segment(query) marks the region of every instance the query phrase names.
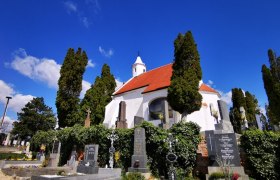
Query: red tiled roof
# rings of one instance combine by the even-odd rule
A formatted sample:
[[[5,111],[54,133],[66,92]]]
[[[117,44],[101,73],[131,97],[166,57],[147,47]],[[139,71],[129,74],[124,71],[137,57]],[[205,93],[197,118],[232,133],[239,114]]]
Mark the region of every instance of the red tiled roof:
[[[172,64],[168,64],[158,68],[148,71],[140,75],[133,78],[129,81],[122,87],[113,94],[116,95],[121,94],[126,92],[144,87],[146,87],[142,93],[145,93],[161,89],[166,88],[170,85],[170,81],[172,74]],[[218,93],[215,90],[204,84],[202,84],[199,90],[201,91],[205,91],[214,93]]]
[[[217,91],[203,83],[202,83],[199,89],[201,91],[209,92],[218,93]]]

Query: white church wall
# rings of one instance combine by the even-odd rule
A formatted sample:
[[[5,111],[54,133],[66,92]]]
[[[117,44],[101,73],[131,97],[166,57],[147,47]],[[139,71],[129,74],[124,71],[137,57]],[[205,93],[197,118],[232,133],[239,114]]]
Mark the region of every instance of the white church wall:
[[[108,128],[114,126],[118,116],[119,108],[119,104],[122,100],[126,102],[126,116],[128,128],[132,128],[134,125],[134,116],[142,117],[149,122],[149,104],[155,99],[163,97],[167,97],[167,89],[163,89],[147,93],[142,94],[145,88],[141,88],[114,96],[112,101],[106,106],[106,110],[104,124],[108,124]],[[219,98],[217,94],[209,93],[205,92],[201,92],[203,98],[202,103],[204,103],[200,110],[193,113],[187,116],[187,120],[197,123],[201,127],[201,131],[210,130],[214,130],[214,124],[217,124],[215,119],[212,115],[211,117],[210,104],[214,105],[212,106],[218,113],[218,120],[220,118],[217,101]],[[174,112],[173,114],[175,122],[180,122],[180,117],[179,113]],[[160,123],[160,121],[153,121],[152,123],[156,125]]]
[[[114,125],[117,119],[119,110],[119,104],[121,101],[125,101],[126,105],[126,116],[128,127],[128,128],[132,128],[134,125],[134,116],[138,116],[143,117],[143,110],[142,108],[143,96],[141,93],[144,89],[146,87],[131,91],[114,96],[112,101],[106,106],[105,117],[103,124],[108,124],[110,128]]]
[[[201,127],[200,131],[210,130],[214,130],[215,128],[215,124],[217,123],[215,119],[211,114],[210,108],[210,104],[212,104],[214,108],[218,113],[219,118],[217,119],[220,119],[217,101],[219,98],[216,94],[204,92],[201,92],[203,99],[202,98],[202,103],[204,104],[199,111],[196,111],[187,116],[187,121],[191,121],[196,123]]]

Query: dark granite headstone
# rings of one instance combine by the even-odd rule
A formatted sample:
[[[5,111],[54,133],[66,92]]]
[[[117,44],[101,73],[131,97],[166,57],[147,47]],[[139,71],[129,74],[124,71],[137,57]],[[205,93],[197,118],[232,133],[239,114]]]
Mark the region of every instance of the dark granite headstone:
[[[210,163],[209,162],[210,166],[219,166],[217,162],[217,158],[221,158],[221,160],[226,160],[229,162],[230,166],[241,166],[240,161],[239,150],[237,146],[236,137],[234,133],[229,133],[215,134],[214,131],[205,131],[205,136],[207,143],[208,154]]]
[[[144,173],[148,172],[147,165],[146,145],[145,136],[145,129],[139,127],[134,130],[134,153],[132,157],[132,162],[131,167],[127,170],[130,172],[140,172]]]
[[[218,104],[219,110],[220,112],[221,120],[226,120],[230,121],[228,107],[226,103],[227,102],[221,101],[223,100],[218,100]]]
[[[98,145],[92,144],[85,146],[85,156],[84,160],[80,162],[77,168],[77,172],[87,174],[97,174],[99,169],[98,166],[97,162],[98,150]]]
[[[218,104],[220,115],[221,118],[220,123],[215,124],[215,129],[217,132],[218,133],[232,133],[234,132],[233,127],[230,121],[228,108],[227,104],[223,101],[222,100],[218,100]]]
[[[215,130],[209,131],[205,131],[205,137],[207,144],[209,162],[208,171],[208,175],[214,172],[221,171],[221,168],[228,168],[224,166],[229,166],[232,171],[236,171],[241,175],[243,179],[248,179],[248,176],[244,174],[244,169],[241,165],[240,161],[239,150],[236,139],[236,135],[234,132],[233,127],[230,121],[228,109],[227,105],[224,101],[218,100],[218,105],[221,119],[219,124],[215,124]],[[217,162],[221,162],[222,160],[223,164]]]
[[[126,111],[126,105],[125,101],[121,101],[119,104],[119,113],[116,124],[116,128],[127,128]]]

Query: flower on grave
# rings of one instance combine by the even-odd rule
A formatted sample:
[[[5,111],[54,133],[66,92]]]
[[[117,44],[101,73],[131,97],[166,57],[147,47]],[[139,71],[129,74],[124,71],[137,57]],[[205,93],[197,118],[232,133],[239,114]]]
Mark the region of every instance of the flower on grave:
[[[120,153],[121,152],[117,151],[115,153],[115,161],[118,161],[120,158]]]

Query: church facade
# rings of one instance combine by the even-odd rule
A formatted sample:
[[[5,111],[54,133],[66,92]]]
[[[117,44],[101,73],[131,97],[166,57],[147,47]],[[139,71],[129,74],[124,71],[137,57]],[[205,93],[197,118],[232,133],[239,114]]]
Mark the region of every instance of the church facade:
[[[106,106],[105,118],[103,124],[109,127],[115,127],[117,121],[121,119],[126,121],[126,127],[131,128],[134,126],[134,117],[136,116],[141,117],[157,126],[161,126],[167,128],[171,127],[175,123],[179,122],[181,119],[181,114],[173,110],[169,105],[166,98],[167,96],[167,88],[169,87],[172,74],[172,64],[168,64],[146,72],[146,67],[139,55],[132,67],[132,73],[133,77],[126,82],[118,89],[117,89],[113,95],[112,101]],[[199,91],[203,98],[202,101],[202,105],[199,111],[196,111],[187,116],[187,121],[191,121],[196,123],[201,127],[201,131],[210,130],[214,130],[218,119],[220,119],[220,115],[218,107],[217,100],[220,100],[220,94],[215,90],[205,84],[201,81],[199,85]],[[120,107],[126,108],[121,110]]]

